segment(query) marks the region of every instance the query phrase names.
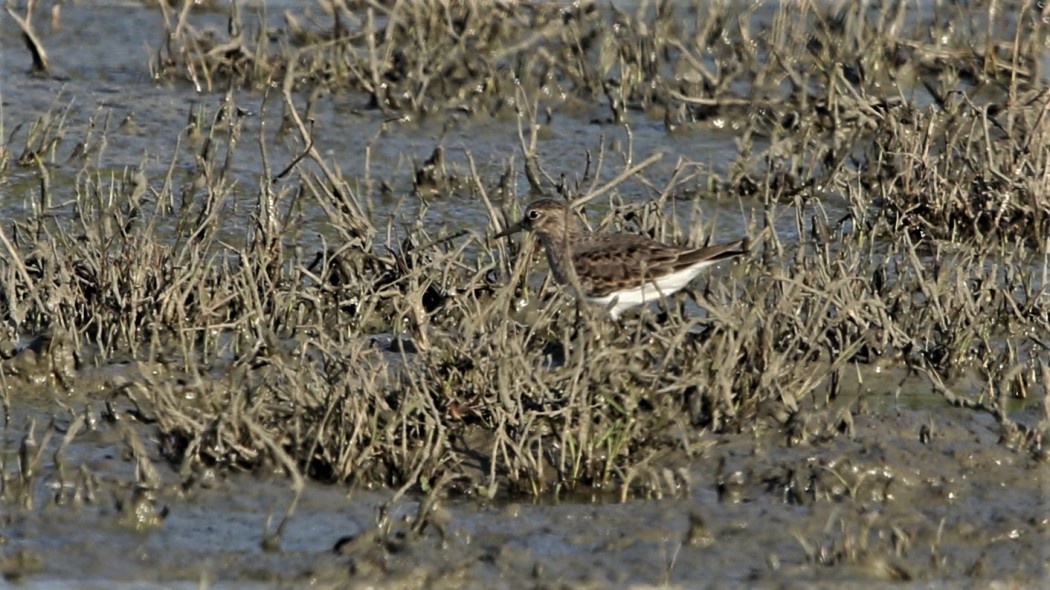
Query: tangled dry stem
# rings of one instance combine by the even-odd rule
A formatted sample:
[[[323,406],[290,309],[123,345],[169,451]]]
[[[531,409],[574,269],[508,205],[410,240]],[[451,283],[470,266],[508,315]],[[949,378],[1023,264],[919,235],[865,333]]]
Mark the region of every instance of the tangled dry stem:
[[[1012,45],[933,47],[897,8],[872,15],[848,3],[790,18],[785,6],[769,24],[749,13],[705,12],[644,3],[634,16],[585,2],[566,9],[548,5],[461,2],[428,10],[412,2],[354,12],[335,2],[329,31],[302,31],[291,18],[277,54],[261,30],[250,45],[234,4],[235,37],[207,48],[188,24],[190,8],[168,15],[168,40],[153,63],[156,77],[184,77],[205,90],[222,81],[229,90],[220,113],[200,113],[175,148],[194,151],[197,169],[150,180],[140,168],[113,175],[95,166],[105,138],[84,137],[73,202],[55,206],[47,166],[62,135],[61,117],[47,115],[29,130],[19,164],[39,166],[42,184],[35,214],[2,228],[2,308],[8,331],[69,333],[81,355],[98,363],[129,357],[142,363],[142,377],[113,387],[113,402],[156,427],[163,452],[190,479],[202,467],[278,468],[320,479],[484,494],[613,489],[625,494],[669,494],[688,482],[666,468],[668,455],[702,456],[710,434],[772,428],[797,445],[848,434],[848,419],[829,412],[844,370],[890,359],[926,376],[949,402],[994,415],[1007,442],[1023,452],[1043,455],[1050,419],[1027,425],[1010,419],[1009,400],[1045,392],[1050,306],[1047,295],[1048,178],[1047,93],[1035,88],[1034,38],[1043,34],[1036,19],[1023,20]],[[753,254],[691,296],[711,312],[699,317],[675,299],[667,309],[612,325],[589,312],[579,317],[553,287],[528,282],[534,248],[490,243],[481,235],[437,235],[419,220],[405,228],[380,225],[371,210],[372,188],[351,183],[318,152],[305,110],[334,86],[364,92],[375,109],[412,115],[521,113],[538,129],[538,96],[565,96],[558,109],[602,100],[615,124],[654,116],[675,134],[720,116],[742,121],[739,159],[724,179],[682,162],[668,180],[622,153],[623,173],[601,185],[590,163],[574,186],[544,173],[544,153],[522,133],[523,172],[533,189],[591,200],[611,193],[614,205],[597,225],[627,227],[685,242],[668,204],[688,197],[751,198],[762,211],[749,230],[758,245]],[[301,157],[277,174],[270,170],[262,133],[258,141],[267,163],[250,214],[254,224],[245,240],[231,239],[221,219],[234,198],[229,163],[243,129],[236,88],[282,79],[284,118],[301,139]],[[484,202],[491,228],[503,228],[519,207],[500,180],[469,168],[460,184]],[[295,211],[322,210],[338,244],[311,253],[300,250]],[[906,77],[921,80],[935,99],[929,107],[884,89]],[[415,176],[438,191],[450,181],[439,151]],[[957,88],[961,77],[999,88],[1001,101],[990,105]],[[647,205],[632,205],[617,189],[629,178],[656,189]],[[831,194],[848,202],[849,215],[831,220],[815,202]],[[521,321],[516,304],[528,291],[545,300],[544,311]],[[981,392],[958,392],[950,384],[966,370],[980,373]],[[793,229],[775,225],[784,210],[796,215]]]

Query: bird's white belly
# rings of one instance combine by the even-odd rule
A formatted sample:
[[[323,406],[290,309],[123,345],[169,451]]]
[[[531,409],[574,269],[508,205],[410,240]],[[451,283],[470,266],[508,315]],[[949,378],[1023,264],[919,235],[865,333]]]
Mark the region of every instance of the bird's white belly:
[[[604,296],[596,297],[587,297],[588,301],[608,309],[613,318],[617,319],[622,312],[632,307],[648,302],[658,300],[663,296],[668,296],[684,287],[705,267],[711,265],[715,261],[704,261],[695,265],[664,276],[658,277],[651,281],[636,287],[614,292]]]

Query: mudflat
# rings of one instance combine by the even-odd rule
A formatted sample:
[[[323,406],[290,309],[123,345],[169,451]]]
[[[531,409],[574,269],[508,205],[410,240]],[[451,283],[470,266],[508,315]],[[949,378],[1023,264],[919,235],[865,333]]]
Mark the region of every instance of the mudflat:
[[[91,4],[36,1],[9,8],[0,21],[0,414],[0,575],[20,587],[806,587],[1040,587],[1050,562],[1050,294],[1050,216],[1046,15],[1029,4],[602,3],[102,2]],[[540,198],[564,200],[579,227],[695,248],[747,238],[747,251],[704,272],[679,291],[612,317],[555,281],[537,242],[529,236],[495,239]]]

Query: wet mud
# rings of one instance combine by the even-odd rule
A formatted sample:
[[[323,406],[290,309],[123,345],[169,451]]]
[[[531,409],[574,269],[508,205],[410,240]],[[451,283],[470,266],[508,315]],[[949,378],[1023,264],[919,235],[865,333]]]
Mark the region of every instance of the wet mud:
[[[1049,56],[1045,12],[1022,2],[998,12],[982,5],[723,5],[659,3],[297,3],[38,2],[12,8],[0,22],[0,331],[0,577],[19,588],[176,588],[1043,587],[1050,574],[1050,256],[1046,121]],[[753,251],[681,293],[612,321],[577,305],[552,282],[533,242],[491,240],[540,195],[579,201],[589,226],[698,245],[749,236]]]

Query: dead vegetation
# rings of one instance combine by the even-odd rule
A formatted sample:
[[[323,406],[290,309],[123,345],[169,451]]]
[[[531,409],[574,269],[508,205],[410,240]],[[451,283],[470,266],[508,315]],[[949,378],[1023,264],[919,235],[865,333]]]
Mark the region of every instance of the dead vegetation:
[[[220,111],[203,112],[180,135],[166,175],[150,177],[145,166],[116,173],[95,166],[113,129],[100,119],[70,157],[82,166],[60,195],[50,169],[64,136],[61,114],[50,113],[4,139],[3,153],[23,152],[16,164],[39,170],[39,191],[27,214],[0,227],[0,309],[10,334],[60,332],[72,340],[81,366],[130,358],[142,363],[142,375],[107,392],[115,409],[154,426],[163,453],[191,481],[203,468],[278,468],[320,479],[485,495],[609,489],[626,496],[676,494],[690,483],[668,457],[704,457],[712,434],[777,430],[794,446],[850,434],[850,408],[828,416],[843,371],[890,357],[927,377],[949,402],[994,415],[1010,448],[1045,460],[1050,416],[1030,424],[1011,417],[1011,399],[1046,396],[1050,299],[1046,294],[1049,218],[1047,115],[1050,96],[1037,87],[1042,22],[1032,10],[1019,12],[1016,34],[1003,41],[993,19],[981,44],[956,36],[936,47],[922,32],[929,19],[904,9],[864,10],[849,2],[827,8],[785,6],[767,13],[643,3],[633,15],[595,4],[465,2],[356,7],[325,3],[328,27],[306,28],[290,13],[284,30],[248,31],[234,3],[228,40],[193,29],[191,3],[164,11],[167,31],[152,68],[156,79],[186,79],[200,90],[229,89]],[[364,107],[414,116],[497,116],[507,110],[523,117],[520,167],[506,173],[524,176],[533,192],[592,200],[591,222],[688,240],[668,213],[676,199],[742,197],[756,204],[750,230],[756,253],[689,295],[711,313],[700,316],[680,299],[616,325],[577,310],[551,285],[528,280],[534,248],[489,242],[481,232],[446,235],[422,223],[384,224],[373,213],[380,184],[349,181],[318,152],[307,112],[334,89],[353,91]],[[669,133],[686,133],[722,118],[740,122],[740,154],[724,178],[682,163],[668,180],[624,152],[622,173],[603,185],[589,163],[575,182],[550,178],[534,136],[542,120],[597,103],[605,105],[608,123],[661,119]],[[281,170],[270,169],[265,136],[247,137],[238,95],[279,80],[285,119],[301,154]],[[506,226],[529,195],[514,195],[513,183],[470,168],[456,180],[479,201],[493,230]],[[246,205],[229,168],[234,151],[250,149],[255,138],[267,165]],[[296,220],[304,209],[323,215],[335,244],[305,252]],[[438,152],[412,181],[438,194],[449,180]],[[825,197],[847,200],[849,215],[830,219],[817,204]],[[979,393],[952,389],[962,370],[979,372]],[[640,199],[618,191],[628,177],[658,189]],[[252,225],[238,234],[227,223],[234,199]],[[526,296],[545,300],[541,312],[522,315],[517,304]],[[192,153],[193,170],[176,169],[176,154]]]

